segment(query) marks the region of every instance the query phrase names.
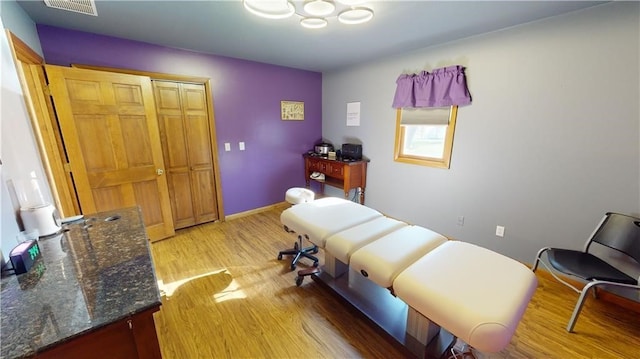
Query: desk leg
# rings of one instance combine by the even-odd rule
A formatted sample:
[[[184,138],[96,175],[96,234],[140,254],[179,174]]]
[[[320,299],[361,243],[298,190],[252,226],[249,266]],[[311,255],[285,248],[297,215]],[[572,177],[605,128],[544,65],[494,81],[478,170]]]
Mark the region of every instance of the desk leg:
[[[359,201],[360,199],[360,204],[364,205],[365,199],[365,189],[363,188],[359,188],[360,196]]]

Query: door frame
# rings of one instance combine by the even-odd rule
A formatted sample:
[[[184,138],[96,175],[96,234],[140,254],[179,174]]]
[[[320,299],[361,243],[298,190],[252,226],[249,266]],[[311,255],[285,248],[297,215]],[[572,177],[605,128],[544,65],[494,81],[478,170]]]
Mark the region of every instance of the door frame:
[[[206,77],[198,77],[174,74],[144,71],[123,68],[119,68],[89,65],[85,64],[71,64],[71,67],[93,70],[120,73],[149,77],[152,81],[155,80],[185,82],[200,84],[204,85],[206,95],[208,100],[207,107],[207,112],[209,120],[210,129],[209,133],[212,149],[212,156],[214,171],[214,186],[216,193],[216,204],[220,221],[224,221],[225,217],[223,207],[223,202],[218,155],[217,137],[216,133],[213,100],[211,88],[211,79]]]
[[[68,217],[81,213],[79,202],[76,194],[71,171],[67,159],[63,141],[57,120],[46,84],[46,77],[44,69],[45,60],[19,38],[10,31],[6,30],[7,37],[12,51],[19,79],[24,92],[24,99],[31,122],[33,132],[37,143],[41,161],[46,175],[56,208],[62,217]],[[26,74],[20,63],[28,65],[30,72]]]

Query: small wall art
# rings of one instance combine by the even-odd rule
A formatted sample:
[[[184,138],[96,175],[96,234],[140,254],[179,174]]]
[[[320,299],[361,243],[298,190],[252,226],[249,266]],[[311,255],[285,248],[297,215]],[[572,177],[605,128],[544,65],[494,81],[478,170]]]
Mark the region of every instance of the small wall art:
[[[281,120],[304,120],[304,102],[296,101],[281,101]]]

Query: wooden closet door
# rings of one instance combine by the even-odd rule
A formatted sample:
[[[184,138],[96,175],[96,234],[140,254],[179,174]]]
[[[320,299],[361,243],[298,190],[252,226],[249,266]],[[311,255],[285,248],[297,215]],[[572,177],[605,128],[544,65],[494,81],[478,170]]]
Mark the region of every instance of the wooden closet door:
[[[202,223],[218,220],[212,150],[210,121],[207,109],[207,99],[204,85],[166,81],[154,80],[153,84],[156,98],[156,109],[158,117],[173,216],[175,228],[182,228]]]
[[[157,121],[154,106],[153,90],[150,79],[146,77],[47,65],[46,70],[64,142],[66,147],[83,215],[137,205],[141,208],[147,232],[151,241],[174,235],[174,231]]]

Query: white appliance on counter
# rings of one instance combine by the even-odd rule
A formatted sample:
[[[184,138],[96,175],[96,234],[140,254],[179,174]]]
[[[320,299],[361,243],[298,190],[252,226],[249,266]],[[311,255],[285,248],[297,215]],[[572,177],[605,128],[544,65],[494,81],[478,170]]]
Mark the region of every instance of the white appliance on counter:
[[[20,205],[20,216],[23,222],[24,228],[27,233],[37,230],[39,236],[47,236],[56,233],[61,230],[60,223],[60,219],[58,214],[56,208],[45,200],[40,188],[39,182],[34,172],[31,172],[29,180],[16,182],[16,192]]]
[[[35,207],[24,207],[20,209],[20,215],[26,232],[31,232],[34,230],[38,230],[39,236],[47,236],[56,233],[61,230],[59,217],[56,208],[50,204],[45,204]]]

